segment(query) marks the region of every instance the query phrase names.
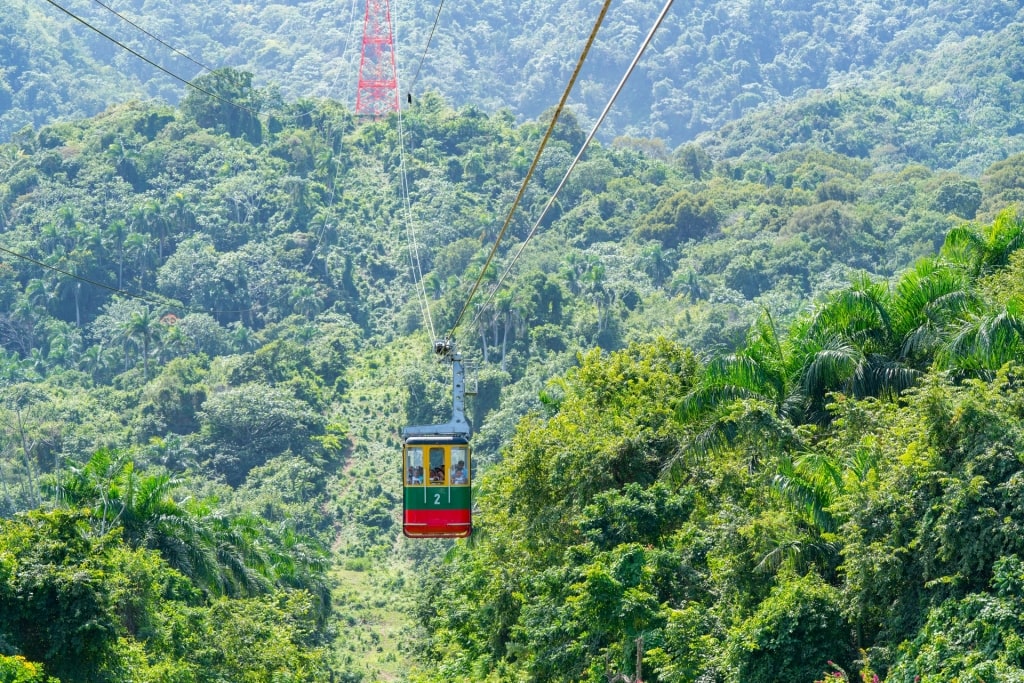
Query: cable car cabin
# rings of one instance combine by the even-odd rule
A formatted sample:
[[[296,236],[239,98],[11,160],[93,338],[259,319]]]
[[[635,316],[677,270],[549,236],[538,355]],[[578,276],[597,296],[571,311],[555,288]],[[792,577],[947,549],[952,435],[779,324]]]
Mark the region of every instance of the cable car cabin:
[[[402,430],[403,456],[403,531],[406,536],[416,538],[468,537],[472,532],[471,513],[470,449],[469,444],[470,428],[465,416],[465,373],[462,357],[456,352],[453,339],[435,341],[434,349],[441,361],[452,364],[452,418],[445,424],[407,426]]]
[[[404,497],[403,532],[407,537],[422,538],[467,537],[472,531],[471,514],[470,450],[467,437],[456,435],[406,436],[403,446],[403,467]]]

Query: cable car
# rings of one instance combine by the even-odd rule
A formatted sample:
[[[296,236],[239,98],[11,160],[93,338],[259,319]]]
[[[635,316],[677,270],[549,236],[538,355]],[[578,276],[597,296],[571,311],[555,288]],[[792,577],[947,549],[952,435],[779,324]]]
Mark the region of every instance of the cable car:
[[[454,343],[451,339],[436,341],[434,351],[441,357],[441,361],[451,363],[453,380],[453,408],[451,420],[445,424],[407,426],[402,431],[403,471],[403,533],[409,538],[453,538],[470,536],[472,529],[471,468],[469,439],[470,431],[465,415],[465,371],[461,355],[456,352]]]

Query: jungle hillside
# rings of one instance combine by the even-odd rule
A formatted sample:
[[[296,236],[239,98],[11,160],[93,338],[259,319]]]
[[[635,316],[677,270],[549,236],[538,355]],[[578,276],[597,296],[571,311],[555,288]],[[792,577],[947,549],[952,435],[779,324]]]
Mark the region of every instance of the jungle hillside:
[[[358,54],[327,43],[358,38],[356,5],[117,3],[201,62],[189,88],[154,76],[114,45],[42,5],[12,0],[0,18],[0,524],[0,680],[47,683],[290,681],[687,683],[1024,681],[1024,249],[1023,16],[1015,3],[698,3],[675,9],[623,103],[542,216],[656,8],[649,1],[614,5],[568,110],[553,109],[595,10],[585,3],[448,6],[414,98],[380,121],[355,117],[350,99]],[[451,377],[431,352],[434,338],[452,331],[471,367],[475,532],[464,542],[411,540],[401,536],[401,426],[444,422],[451,413]],[[424,45],[436,7],[395,7],[400,68]],[[516,213],[508,213],[552,121],[552,133]],[[486,294],[509,271],[491,298],[468,299],[479,276]],[[506,219],[509,227],[489,269],[484,267]]]

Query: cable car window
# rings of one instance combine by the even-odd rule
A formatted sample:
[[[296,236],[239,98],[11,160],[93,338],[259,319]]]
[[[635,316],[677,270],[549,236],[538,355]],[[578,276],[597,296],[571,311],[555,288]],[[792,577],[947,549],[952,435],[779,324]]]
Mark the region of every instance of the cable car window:
[[[423,463],[423,449],[409,447],[406,452],[407,456],[406,467],[406,480],[409,485],[420,485],[424,483],[423,478],[424,474]]]
[[[451,484],[456,485],[464,485],[468,484],[469,471],[467,465],[467,450],[464,448],[453,447],[451,450]]]
[[[429,450],[430,476],[430,484],[444,484],[446,480],[445,451],[444,447],[431,447]]]

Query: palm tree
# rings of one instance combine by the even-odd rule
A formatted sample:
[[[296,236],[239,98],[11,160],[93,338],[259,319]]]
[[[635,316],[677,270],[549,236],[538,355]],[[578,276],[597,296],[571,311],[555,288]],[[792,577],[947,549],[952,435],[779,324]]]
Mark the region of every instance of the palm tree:
[[[296,532],[289,522],[284,522],[275,529],[268,529],[274,539],[274,543],[268,555],[276,584],[309,591],[316,601],[318,616],[324,620],[330,615],[331,595],[330,588],[324,579],[324,573],[328,565],[327,556],[323,548],[306,537]]]
[[[70,466],[61,478],[49,482],[58,504],[68,507],[86,507],[95,508],[94,513],[100,536],[106,534],[113,526],[119,516],[117,501],[118,495],[115,485],[115,480],[124,473],[130,463],[124,455],[107,449],[100,449],[82,466]]]
[[[507,352],[510,333],[514,339],[526,333],[526,320],[529,316],[528,311],[530,303],[530,299],[522,289],[507,290],[496,297],[494,305],[496,309],[496,320],[500,320],[502,329],[500,369],[506,371]]]
[[[961,319],[958,324],[952,325],[949,336],[937,354],[940,365],[972,374],[979,374],[989,377],[1005,363],[1019,359],[1024,348],[1024,301],[1012,298],[1005,306],[991,310],[968,314]]]
[[[312,318],[316,316],[322,308],[323,303],[319,293],[314,286],[307,284],[300,284],[291,289],[289,297],[293,312],[308,318]]]
[[[676,415],[687,422],[726,402],[741,399],[755,399],[772,406],[772,412],[781,417],[795,421],[799,419],[802,397],[799,392],[799,386],[793,383],[795,371],[791,348],[780,336],[770,313],[764,311],[751,328],[745,349],[737,353],[720,356],[707,364],[704,376],[679,406]]]
[[[1006,265],[1010,254],[1024,244],[1024,218],[1018,217],[1015,208],[1011,207],[1000,213],[990,225],[967,223],[950,230],[940,253],[948,262],[965,269],[974,278]]]
[[[858,397],[896,395],[913,385],[921,372],[904,364],[902,357],[902,340],[893,325],[893,299],[887,284],[873,282],[865,276],[856,279],[850,287],[833,295],[811,318],[806,331],[798,336],[804,360],[801,377],[809,411],[808,418],[825,423],[829,418],[825,409],[828,392],[839,391]]]
[[[163,207],[155,200],[151,199],[134,209],[131,215],[131,222],[132,232],[138,232],[147,234],[155,240],[157,245],[158,263],[163,264],[165,242],[167,235],[167,220],[163,212]]]
[[[149,361],[152,343],[158,338],[160,323],[158,315],[147,307],[143,307],[130,313],[121,324],[125,341],[134,341],[142,356],[144,367],[144,378],[148,379]]]
[[[236,353],[244,353],[253,350],[258,347],[259,341],[251,329],[239,321],[233,321],[228,326],[232,347]]]
[[[24,291],[24,302],[31,308],[46,310],[50,295],[44,280],[37,278],[32,278],[26,285]],[[24,313],[31,313],[31,310],[25,310]]]
[[[135,268],[137,272],[137,286],[141,289],[145,287],[145,275],[148,269],[149,262],[152,251],[153,241],[148,235],[142,232],[132,232],[125,236],[124,245],[124,249],[126,256],[135,261]]]
[[[873,281],[864,274],[854,279],[850,286],[832,295],[825,304],[817,309],[812,317],[808,333],[811,337],[824,338],[841,335],[866,353],[889,353],[893,346],[893,332],[889,307],[891,297],[887,283]]]
[[[333,193],[335,190],[335,184],[341,164],[340,160],[337,157],[332,145],[332,141],[329,138],[322,141],[315,152],[314,167],[318,179],[324,185],[328,192]]]
[[[737,353],[718,357],[707,364],[704,375],[677,408],[677,419],[697,428],[688,450],[699,455],[735,444],[740,439],[763,440],[761,444],[779,452],[798,443],[791,427],[806,422],[826,423],[832,418],[826,409],[830,392],[843,392],[857,397],[895,395],[912,385],[921,373],[903,364],[893,350],[898,349],[889,311],[890,297],[887,287],[862,277],[846,290],[836,294],[809,317],[799,319],[791,326],[787,340],[782,340],[769,313],[765,312],[751,328],[746,347]]]
[[[165,323],[161,341],[161,349],[160,358],[165,361],[171,358],[187,356],[195,345],[193,340],[184,332],[181,325],[172,323],[168,325],[166,316],[163,323]]]
[[[931,362],[935,353],[941,345],[949,327],[971,312],[979,309],[982,300],[973,292],[972,280],[963,269],[952,267],[935,259],[921,259],[908,271],[902,275],[895,288],[890,305],[893,335],[900,343],[898,354],[899,358],[920,369]]]
[[[672,271],[672,267],[670,263],[670,254],[673,254],[672,250],[665,250],[663,246],[657,242],[653,242],[644,248],[641,257],[643,269],[651,278],[653,284],[657,287],[662,286]]]
[[[108,367],[108,361],[107,354],[101,345],[94,344],[83,351],[78,359],[78,368],[88,373],[94,378]]]
[[[155,550],[173,567],[213,595],[253,595],[265,592],[275,585],[290,585],[317,590],[323,588],[317,582],[323,566],[322,552],[301,535],[286,536],[279,542],[265,520],[254,515],[230,514],[212,508],[208,502],[188,500],[177,502],[172,495],[182,482],[164,472],[139,473],[126,452],[100,449],[82,466],[69,468],[63,480],[50,479],[50,487],[55,490],[58,503],[64,507],[91,508],[96,531],[100,536],[119,528],[124,541],[131,547]]]
[[[193,204],[184,192],[178,191],[169,197],[165,205],[165,212],[170,222],[175,228],[179,235],[189,234],[195,230],[195,216],[193,210]]]
[[[180,482],[166,474],[140,475],[125,452],[102,449],[93,454],[84,465],[69,467],[62,480],[50,480],[59,505],[71,508],[90,508],[98,535],[103,535],[118,527],[126,543],[132,547],[158,550],[170,565],[203,587],[215,587],[222,583],[207,532],[203,527],[202,521],[174,500],[171,494]]]
[[[45,326],[50,341],[47,358],[51,366],[59,366],[70,367],[76,364],[82,351],[83,339],[81,330],[62,321],[54,320]]]
[[[859,447],[848,457],[839,462],[819,452],[802,452],[795,458],[786,452],[778,461],[778,470],[771,480],[772,488],[802,519],[803,525],[764,556],[758,564],[759,570],[776,571],[782,564],[789,564],[801,572],[809,561],[818,561],[827,569],[832,569],[838,548],[828,537],[839,529],[841,520],[837,519],[831,506],[843,494],[867,481],[880,456],[880,450]]]
[[[597,311],[598,323],[598,335],[604,330],[611,314],[616,297],[616,292],[607,285],[606,268],[596,260],[590,261],[590,266],[583,275],[582,280],[584,287],[583,292],[594,305]]]
[[[120,219],[111,221],[102,235],[102,240],[106,249],[117,254],[118,266],[118,281],[117,285],[118,289],[123,289],[123,283],[124,266],[125,254],[125,239],[128,235],[126,223]]]
[[[781,450],[798,442],[791,426],[800,420],[804,407],[804,398],[801,385],[793,380],[798,377],[790,347],[781,340],[770,314],[766,310],[752,327],[746,348],[737,353],[718,357],[707,364],[703,376],[677,406],[676,418],[691,429],[692,435],[678,457],[672,459],[667,467],[674,477],[680,476],[684,467],[703,460],[706,456],[742,442],[758,444],[750,452],[750,468],[757,468],[760,460],[758,452],[766,447],[771,450]]]
[[[794,459],[788,454],[779,460],[778,471],[772,481],[774,488],[802,514],[810,527],[825,533],[835,532],[838,525],[829,508],[843,488],[842,470],[830,459],[816,452],[805,452]]]

